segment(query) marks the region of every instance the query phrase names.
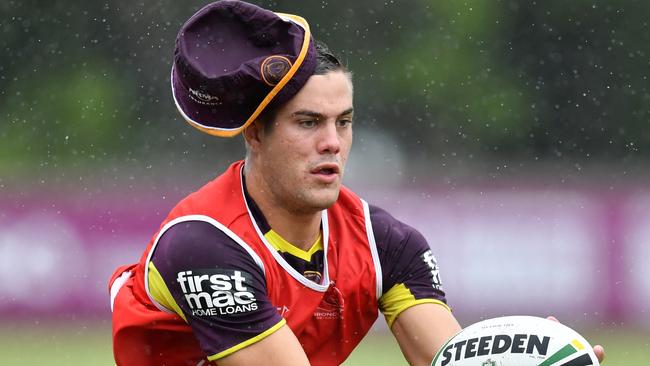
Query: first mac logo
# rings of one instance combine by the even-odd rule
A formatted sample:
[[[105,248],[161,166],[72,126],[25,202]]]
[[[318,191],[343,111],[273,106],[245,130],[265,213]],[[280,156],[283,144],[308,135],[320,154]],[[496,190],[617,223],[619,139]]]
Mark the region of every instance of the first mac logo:
[[[248,286],[252,281],[252,276],[245,272],[237,270],[217,269],[205,269],[192,271],[182,271],[177,274],[177,280],[184,294],[185,299],[191,310],[193,316],[205,316],[228,315],[257,310],[258,306],[253,292]]]

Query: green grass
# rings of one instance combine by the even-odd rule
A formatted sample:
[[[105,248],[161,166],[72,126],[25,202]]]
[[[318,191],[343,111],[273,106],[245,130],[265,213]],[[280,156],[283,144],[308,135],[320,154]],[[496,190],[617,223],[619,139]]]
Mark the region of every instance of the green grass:
[[[0,365],[42,365],[55,366],[82,365],[113,365],[110,330],[110,324],[106,322],[90,322],[76,320],[73,325],[20,323],[4,324],[0,327]],[[607,355],[606,366],[646,366],[650,364],[650,332],[638,332],[627,330],[602,330],[584,333],[585,337],[594,343],[601,343],[606,347]],[[371,333],[353,353],[343,365],[350,366],[394,366],[407,365],[402,357],[398,346],[390,334],[382,333]]]
[[[89,322],[75,321],[72,325],[52,324],[14,323],[7,325],[3,324],[0,328],[0,365],[37,365],[60,366],[82,365],[86,366],[103,365],[114,365],[112,356],[110,323],[104,322]]]

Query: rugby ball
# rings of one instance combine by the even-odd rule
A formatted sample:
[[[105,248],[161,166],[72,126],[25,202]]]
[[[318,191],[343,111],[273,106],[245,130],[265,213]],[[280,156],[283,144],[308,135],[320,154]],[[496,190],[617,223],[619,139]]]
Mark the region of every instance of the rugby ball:
[[[460,331],[442,346],[432,361],[431,366],[577,366],[600,365],[591,345],[579,334],[570,328],[557,322],[543,318],[530,316],[507,316],[481,321],[469,326]]]

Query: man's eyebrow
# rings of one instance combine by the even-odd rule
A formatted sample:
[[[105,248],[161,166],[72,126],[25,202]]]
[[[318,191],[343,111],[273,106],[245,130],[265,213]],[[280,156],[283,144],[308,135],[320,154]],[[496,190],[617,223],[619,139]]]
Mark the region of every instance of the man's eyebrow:
[[[308,110],[299,110],[297,111],[292,113],[292,117],[301,116],[305,116],[309,117],[320,118],[324,116],[320,113]]]
[[[355,108],[351,107],[350,108],[341,113],[340,116],[351,114],[353,113],[354,109]]]
[[[292,113],[291,116],[293,117],[300,116],[304,116],[316,118],[322,118],[323,114],[316,112],[308,110],[299,110],[297,111]],[[354,108],[350,106],[350,108],[342,112],[339,116],[347,115],[353,113]]]

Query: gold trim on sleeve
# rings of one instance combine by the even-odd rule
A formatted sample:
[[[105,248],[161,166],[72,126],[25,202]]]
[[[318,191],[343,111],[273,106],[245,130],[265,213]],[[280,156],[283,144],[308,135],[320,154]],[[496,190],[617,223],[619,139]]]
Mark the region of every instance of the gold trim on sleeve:
[[[173,311],[181,317],[187,324],[187,319],[177,303],[174,299],[171,293],[159,272],[151,260],[148,265],[149,271],[148,275],[149,285],[149,290],[152,297],[161,305],[168,309]]]
[[[272,327],[268,329],[262,333],[256,336],[234,346],[216,354],[207,357],[209,361],[214,361],[229,355],[250,345],[260,341],[273,333],[279,329],[286,324],[286,320],[282,318],[282,320]]]
[[[416,299],[409,289],[402,283],[401,283],[394,286],[379,299],[379,307],[386,319],[388,325],[390,328],[401,312],[415,305],[427,303],[431,303],[441,305],[451,312],[451,308],[446,304],[440,300],[428,298],[422,299]]]

